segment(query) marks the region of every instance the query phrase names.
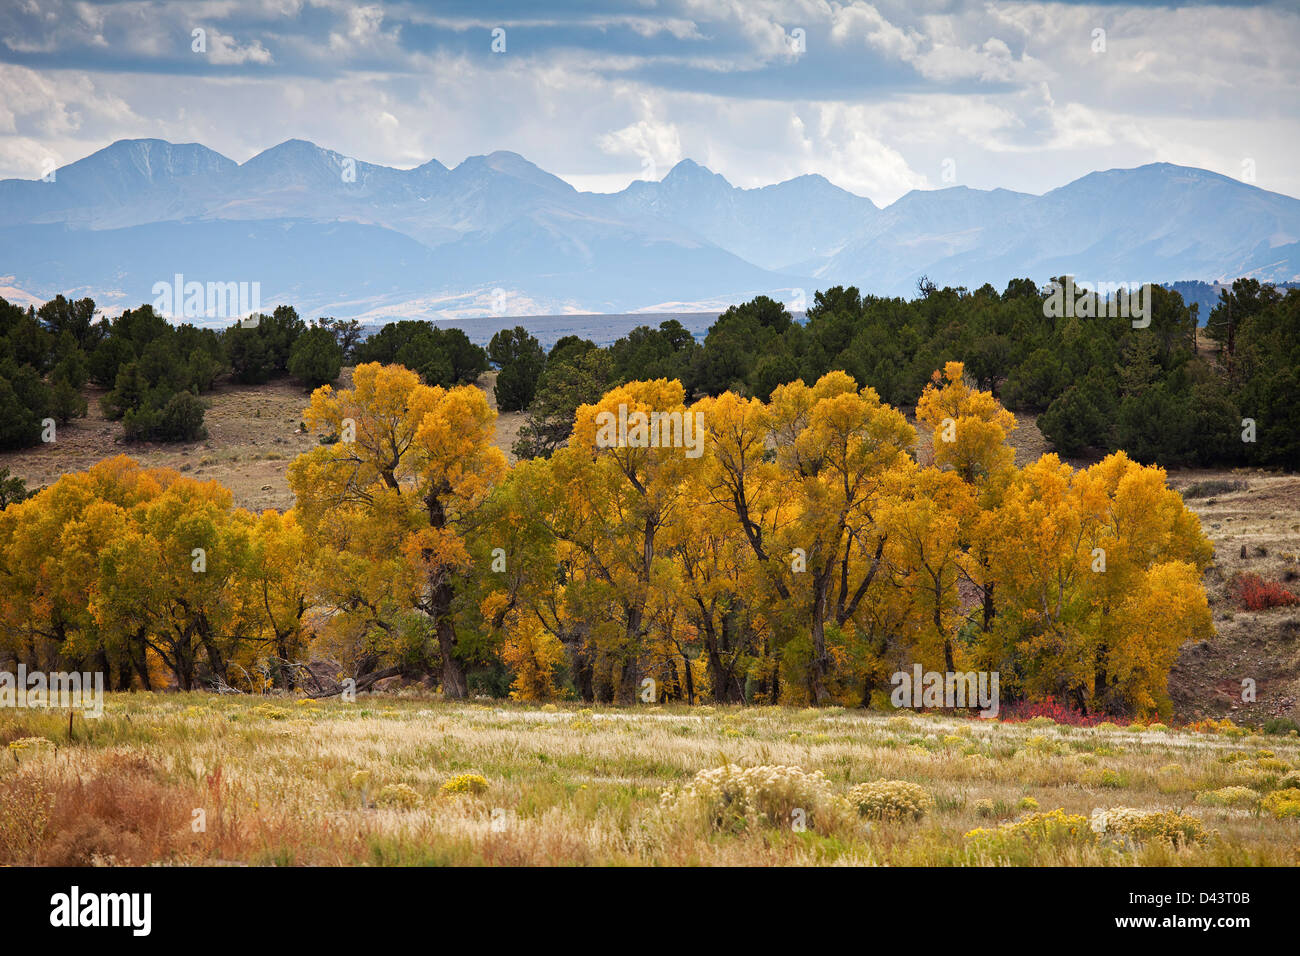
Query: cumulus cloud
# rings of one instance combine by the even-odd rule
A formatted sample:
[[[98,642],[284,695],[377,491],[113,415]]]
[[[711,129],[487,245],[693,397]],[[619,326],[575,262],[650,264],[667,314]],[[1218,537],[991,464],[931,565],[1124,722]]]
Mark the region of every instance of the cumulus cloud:
[[[45,72],[0,63],[0,131],[9,134],[61,141],[88,129],[100,136],[107,129],[140,121],[126,99],[114,92],[106,90],[89,76],[73,72]]]
[[[328,48],[333,55],[353,55],[361,51],[372,51],[378,49],[395,49],[400,37],[400,27],[393,26],[386,30],[384,26],[384,11],[378,4],[348,8],[342,28],[329,34]]]
[[[1236,174],[1249,156],[1264,187],[1300,195],[1300,170],[1292,161],[1300,134],[1294,102],[1300,89],[1300,13],[1286,5],[1192,6],[930,0],[678,0],[609,0],[599,12],[519,1],[445,7],[381,0],[136,0],[108,5],[56,0],[20,0],[0,7],[0,176],[30,176],[46,153],[67,162],[125,136],[199,140],[239,160],[294,135],[369,161],[402,166],[510,148],[580,184],[616,188],[689,157],[748,187],[812,171],[883,203],[913,188],[958,183],[1041,192],[1095,169],[1167,160]],[[195,26],[207,30],[207,57],[194,56],[189,46]],[[508,53],[491,53],[490,29],[508,29]]]
[[[835,10],[831,16],[830,38],[837,43],[846,43],[860,39],[874,50],[899,60],[909,62],[915,59],[923,39],[919,33],[906,31],[886,20],[875,7],[865,3],[856,3]]]
[[[653,180],[660,179],[666,171],[683,158],[678,128],[672,123],[649,119],[642,120],[598,137],[598,144],[601,150],[610,155],[621,156],[632,155],[641,165],[641,174],[638,178]]]
[[[261,44],[254,42],[241,45],[237,40],[225,34],[212,30],[206,37],[206,52],[212,63],[220,65],[242,64],[247,63],[270,64],[273,60],[272,56]]]

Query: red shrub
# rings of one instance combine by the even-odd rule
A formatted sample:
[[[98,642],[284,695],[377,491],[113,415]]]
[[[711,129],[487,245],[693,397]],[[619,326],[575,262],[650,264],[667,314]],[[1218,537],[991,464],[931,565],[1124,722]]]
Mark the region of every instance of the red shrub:
[[[1115,717],[1104,714],[1086,714],[1065,703],[1056,701],[1052,696],[1036,701],[1020,701],[1002,706],[998,717],[1005,722],[1022,722],[1041,716],[1046,716],[1058,724],[1073,726],[1091,726],[1107,721],[1114,723],[1125,723]]]
[[[1275,607],[1300,604],[1300,599],[1276,582],[1266,581],[1257,574],[1249,572],[1242,572],[1235,576],[1230,585],[1230,593],[1240,609],[1244,610],[1257,611]]]

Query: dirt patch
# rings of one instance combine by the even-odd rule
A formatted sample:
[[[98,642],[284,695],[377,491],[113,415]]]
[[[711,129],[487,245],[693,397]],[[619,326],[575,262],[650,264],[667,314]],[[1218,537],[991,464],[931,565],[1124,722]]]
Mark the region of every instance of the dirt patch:
[[[1285,607],[1253,612],[1239,610],[1229,596],[1229,583],[1237,572],[1252,572],[1269,581],[1278,581],[1294,593],[1300,593],[1300,476],[1272,474],[1258,470],[1190,470],[1170,472],[1169,484],[1178,491],[1197,495],[1185,500],[1201,519],[1203,529],[1215,545],[1215,559],[1205,578],[1216,634],[1210,641],[1185,645],[1170,677],[1170,689],[1178,719],[1189,720],[1205,716],[1229,714],[1254,721],[1276,716],[1297,718],[1300,699],[1300,607]],[[1255,701],[1242,700],[1245,680],[1255,681]],[[1204,489],[1221,485],[1226,489],[1202,496]]]
[[[492,370],[482,374],[476,383],[485,392],[489,405],[498,412],[493,443],[504,451],[509,462],[513,465],[517,460],[512,451],[514,445],[518,439],[520,430],[526,419],[525,412],[501,412],[497,406],[494,390],[498,371]]]
[[[1019,468],[1037,460],[1045,454],[1053,450],[1051,445],[1043,436],[1037,425],[1036,416],[1021,413],[1016,415],[1017,427],[1009,433],[1007,441],[1016,451],[1015,463]],[[1082,468],[1094,463],[1091,459],[1061,457],[1075,468]]]
[[[202,441],[179,443],[124,442],[121,423],[107,420],[98,405],[105,389],[87,387],[88,416],[58,428],[54,442],[22,450],[0,453],[0,467],[25,480],[30,491],[47,486],[64,474],[84,470],[102,459],[124,453],[147,467],[169,467],[195,478],[216,480],[232,490],[235,505],[257,511],[270,508],[283,511],[292,506],[293,498],[285,478],[288,462],[314,445],[314,439],[299,429],[310,394],[295,380],[283,379],[254,387],[223,382],[203,399],[209,405],[204,417],[209,436]],[[340,387],[350,382],[350,368],[340,379]]]
[[[286,378],[259,385],[242,385],[225,380],[203,397],[208,406],[204,417],[209,436],[203,441],[183,443],[124,442],[121,423],[106,419],[98,403],[107,390],[89,385],[83,392],[88,402],[88,416],[58,428],[55,442],[31,448],[0,453],[0,468],[7,467],[33,491],[51,484],[64,474],[84,470],[102,459],[124,453],[147,467],[170,467],[192,477],[218,481],[232,490],[235,505],[254,511],[269,509],[284,511],[294,504],[286,478],[288,464],[298,455],[313,448],[316,440],[299,429],[311,393],[295,380]],[[498,415],[494,439],[512,464],[515,460],[511,451],[526,416],[521,412],[505,412]],[[495,410],[495,370],[484,374],[477,383]],[[352,368],[344,368],[335,387],[339,389],[351,387]]]

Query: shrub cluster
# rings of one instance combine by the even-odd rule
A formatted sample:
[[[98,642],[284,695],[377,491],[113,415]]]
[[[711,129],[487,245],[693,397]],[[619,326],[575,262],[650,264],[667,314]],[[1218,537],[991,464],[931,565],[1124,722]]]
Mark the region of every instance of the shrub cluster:
[[[1016,821],[1004,823],[995,829],[978,828],[965,834],[965,838],[976,848],[996,852],[1018,845],[1051,846],[1085,846],[1095,842],[1096,835],[1087,817],[1066,813],[1062,808],[1051,811],[1029,814]]]
[[[1252,808],[1258,805],[1261,796],[1258,791],[1242,786],[1228,786],[1219,789],[1198,793],[1196,797],[1196,803],[1209,806],[1236,808]]]
[[[1091,827],[1095,833],[1121,839],[1135,844],[1153,841],[1161,841],[1176,847],[1181,847],[1203,844],[1209,836],[1199,818],[1173,810],[1146,810],[1123,807],[1094,810],[1090,822]]]
[[[417,373],[425,384],[448,388],[458,384],[473,383],[488,367],[488,357],[484,349],[472,343],[462,329],[454,328],[442,329],[425,320],[404,320],[387,324],[355,347],[356,364],[371,362],[400,365]]]
[[[914,783],[898,780],[883,780],[860,784],[852,788],[847,795],[848,800],[862,816],[883,820],[919,820],[935,807],[934,797],[923,787]]]
[[[801,818],[810,830],[819,816],[828,808],[831,798],[828,784],[821,772],[805,773],[801,768],[790,766],[757,766],[743,769],[732,763],[698,772],[690,783],[680,791],[665,790],[661,795],[661,807],[672,813],[701,820],[711,829],[735,832],[753,827],[789,827]]]
[[[1074,706],[1059,700],[1051,694],[1041,699],[1016,701],[1002,706],[998,716],[1003,722],[1027,722],[1035,726],[1040,719],[1050,724],[1084,727],[1098,725],[1104,722],[1113,722],[1114,718],[1101,713],[1087,713]]]
[[[309,329],[291,306],[278,306],[271,315],[255,315],[223,331],[173,323],[146,304],[111,319],[99,318],[93,299],[69,301],[61,295],[37,308],[23,309],[0,298],[0,448],[26,447],[41,442],[47,418],[61,425],[87,413],[83,389],[89,382],[107,389],[100,403],[107,418],[122,421],[126,440],[177,441],[204,438],[204,404],[197,397],[211,390],[219,377],[229,371],[241,383],[259,383],[288,371],[311,387],[336,380],[347,351],[353,348],[362,331],[355,320],[342,324],[326,317]]]
[[[471,773],[463,773],[450,778],[441,785],[440,792],[446,795],[454,795],[465,794],[478,795],[486,792],[489,787],[488,781],[482,775]]]
[[[1249,729],[1239,726],[1229,718],[1216,719],[1212,718],[1206,718],[1187,725],[1187,729],[1194,732],[1231,737],[1242,737],[1249,733]]]
[[[1279,607],[1300,604],[1300,599],[1278,583],[1265,580],[1253,572],[1241,572],[1232,579],[1229,587],[1233,599],[1241,610],[1258,611]]]
[[[408,809],[418,807],[421,802],[420,794],[407,784],[403,783],[385,785],[376,796],[376,803],[381,806],[387,806]]]
[[[1290,787],[1274,791],[1266,795],[1261,801],[1261,809],[1277,818],[1295,818],[1300,817],[1300,788]]]

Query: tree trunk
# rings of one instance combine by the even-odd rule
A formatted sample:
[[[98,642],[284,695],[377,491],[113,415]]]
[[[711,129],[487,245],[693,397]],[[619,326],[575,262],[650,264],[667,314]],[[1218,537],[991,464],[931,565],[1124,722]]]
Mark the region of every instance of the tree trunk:
[[[828,701],[830,696],[826,687],[827,663],[823,614],[824,606],[824,596],[819,594],[814,607],[814,618],[812,624],[813,657],[810,670],[810,692],[813,704],[818,707]]]
[[[1097,703],[1100,709],[1105,707],[1108,702],[1108,685],[1109,679],[1105,662],[1105,656],[1108,650],[1107,648],[1099,648],[1097,662],[1095,668],[1092,700]],[[1089,710],[1085,702],[1081,701],[1080,710],[1086,714]]]
[[[618,685],[615,696],[615,703],[622,705],[635,704],[637,697],[637,679],[639,670],[635,657],[623,661],[620,670]]]
[[[200,631],[202,645],[208,658],[209,664],[214,676],[224,682],[227,678],[227,669],[220,652],[212,638],[208,627],[204,624]]]
[[[595,700],[594,679],[594,669],[586,651],[579,646],[574,652],[574,666],[577,688],[580,696],[584,702],[590,703]]]
[[[734,688],[735,684],[734,676],[728,668],[723,665],[721,656],[715,648],[707,648],[709,667],[712,679],[712,687],[714,700],[719,703],[727,703],[736,702],[739,698],[734,696],[735,692]]]
[[[674,699],[679,700],[684,699],[685,695],[684,681],[678,669],[676,660],[670,657],[667,661],[670,685],[672,689],[671,694],[666,694],[663,690],[656,688],[657,698],[650,703],[658,704],[660,699]]]
[[[640,669],[641,634],[643,615],[643,606],[626,608],[626,620],[625,643],[616,696],[616,702],[620,704],[632,704],[636,702]]]
[[[463,666],[455,654],[456,639],[454,626],[449,616],[440,615],[436,628],[438,636],[442,668],[442,692],[447,699],[465,699],[468,695],[467,682]]]
[[[144,631],[142,627],[137,633],[132,643],[128,645],[128,655],[141,680],[142,689],[146,691],[152,691],[152,686],[148,668],[147,648],[145,644]]]
[[[291,691],[296,688],[296,679],[293,667],[289,665],[290,655],[287,639],[287,634],[277,634],[277,652],[279,659],[278,666],[284,689]]]
[[[734,664],[723,664],[723,651],[728,650],[726,636],[728,628],[725,616],[722,625],[723,640],[720,648],[715,628],[710,620],[706,620],[703,632],[705,647],[708,658],[714,700],[718,703],[742,702],[744,694],[733,670]]]
[[[933,613],[933,623],[936,628],[936,632],[943,636],[943,642],[945,669],[947,673],[956,673],[951,636],[944,632],[942,625],[941,606],[941,583],[939,578],[935,576],[935,601]]]
[[[465,699],[468,695],[467,682],[462,664],[455,655],[457,642],[452,607],[454,592],[451,584],[445,577],[447,570],[443,569],[444,577],[433,590],[432,601],[432,611],[439,642],[442,670],[442,692],[447,699]],[[431,488],[426,499],[430,527],[440,530],[446,527],[447,521],[441,495],[451,490],[444,481],[441,486]]]

